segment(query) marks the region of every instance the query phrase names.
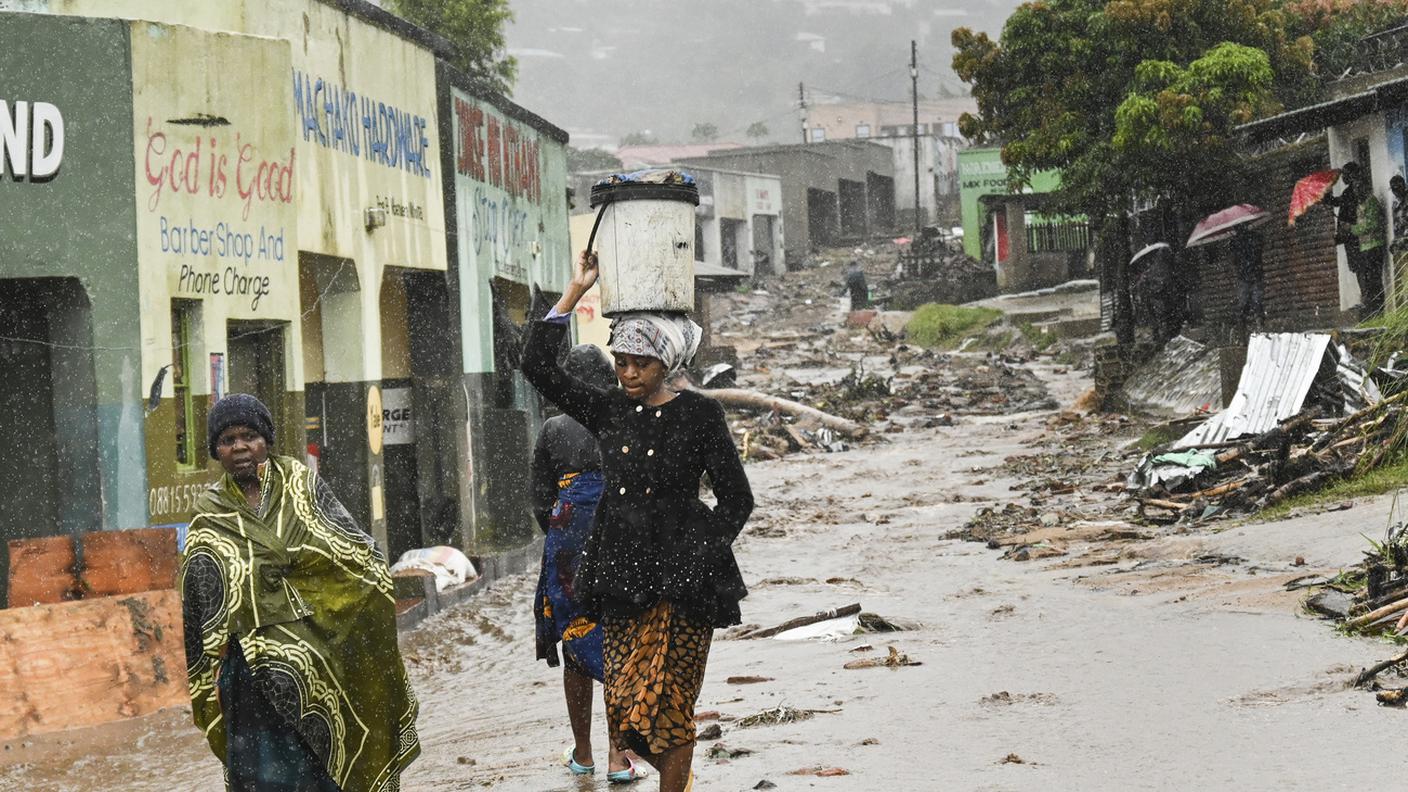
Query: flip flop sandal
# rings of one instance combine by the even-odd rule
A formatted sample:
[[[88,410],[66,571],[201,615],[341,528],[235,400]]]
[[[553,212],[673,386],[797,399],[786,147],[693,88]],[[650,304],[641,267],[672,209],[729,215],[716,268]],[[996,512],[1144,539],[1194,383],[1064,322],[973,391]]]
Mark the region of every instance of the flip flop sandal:
[[[608,782],[612,784],[625,784],[648,778],[650,773],[627,757],[628,769],[611,772],[607,775]]]
[[[576,762],[574,754],[574,748],[570,746],[564,752],[562,758],[562,764],[574,775],[580,776],[587,775],[593,775],[595,771],[595,765],[582,765]]]

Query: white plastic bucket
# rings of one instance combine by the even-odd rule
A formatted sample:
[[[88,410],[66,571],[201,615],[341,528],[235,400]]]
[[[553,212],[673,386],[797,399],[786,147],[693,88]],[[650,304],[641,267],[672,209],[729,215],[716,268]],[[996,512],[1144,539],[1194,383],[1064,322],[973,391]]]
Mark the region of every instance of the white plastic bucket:
[[[635,311],[690,312],[694,310],[694,272],[695,206],[698,202],[698,190],[691,185],[673,185],[622,183],[593,187],[590,203],[601,211],[595,242],[600,267],[601,311],[606,316]]]

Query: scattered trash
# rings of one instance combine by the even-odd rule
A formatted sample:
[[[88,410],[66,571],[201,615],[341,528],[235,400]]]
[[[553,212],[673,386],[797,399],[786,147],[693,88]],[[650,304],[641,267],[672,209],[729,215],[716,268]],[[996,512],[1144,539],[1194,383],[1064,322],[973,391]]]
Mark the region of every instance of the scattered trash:
[[[1010,753],[999,762],[999,764],[1026,764],[1026,761],[1016,753]]]
[[[447,546],[433,547],[409,550],[403,553],[395,564],[389,570],[392,575],[409,570],[425,570],[435,575],[436,591],[443,591],[451,587],[476,579],[478,575],[472,563],[459,549]]]
[[[898,651],[896,647],[888,646],[889,655],[885,657],[863,659],[848,662],[842,667],[850,670],[880,667],[888,667],[917,666],[923,663],[912,659],[907,655]]]
[[[697,732],[697,739],[703,741],[711,741],[720,739],[723,734],[721,724],[714,723]]]
[[[776,784],[765,779],[760,781],[751,789],[758,790],[767,790],[776,788]]]
[[[802,768],[788,772],[788,775],[806,776],[829,777],[845,776],[850,775],[848,770],[838,767],[825,768],[820,766],[809,768]]]
[[[707,758],[713,759],[728,760],[735,759],[753,754],[754,750],[746,748],[732,748],[722,743],[716,743],[709,748],[706,754]]]
[[[799,709],[782,705],[739,719],[736,723],[737,728],[747,728],[792,723],[811,719],[817,714],[837,713],[840,709]]]
[[[796,628],[831,620],[860,614],[861,608],[860,603],[856,603],[827,611],[822,611],[810,616],[798,617],[773,627],[750,631],[738,637],[745,639],[767,638]]]
[[[736,685],[756,684],[774,681],[774,678],[762,676],[731,676],[726,679],[727,684]]]

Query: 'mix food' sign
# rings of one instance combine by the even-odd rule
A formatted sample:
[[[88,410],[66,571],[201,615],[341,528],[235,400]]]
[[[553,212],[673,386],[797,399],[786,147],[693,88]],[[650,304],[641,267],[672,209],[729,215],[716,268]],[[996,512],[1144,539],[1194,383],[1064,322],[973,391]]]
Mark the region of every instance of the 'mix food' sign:
[[[64,154],[64,122],[61,112],[55,105],[44,102],[13,101],[0,99],[0,176],[7,175],[16,181],[28,180],[32,182],[48,181],[58,174]]]

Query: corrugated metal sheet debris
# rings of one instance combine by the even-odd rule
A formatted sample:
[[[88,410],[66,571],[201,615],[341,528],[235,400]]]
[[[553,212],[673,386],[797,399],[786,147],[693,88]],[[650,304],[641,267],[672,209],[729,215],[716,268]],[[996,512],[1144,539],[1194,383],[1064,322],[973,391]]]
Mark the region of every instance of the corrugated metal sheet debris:
[[[1138,410],[1169,417],[1184,417],[1219,406],[1221,401],[1220,367],[1216,351],[1184,336],[1177,336],[1169,341],[1158,355],[1138,368],[1126,381],[1124,388],[1129,404]]]
[[[1300,411],[1325,362],[1331,339],[1327,334],[1297,333],[1253,334],[1249,341],[1246,361],[1241,372],[1237,391],[1228,407],[1182,438],[1176,445],[1183,448],[1217,443],[1267,431]]]

